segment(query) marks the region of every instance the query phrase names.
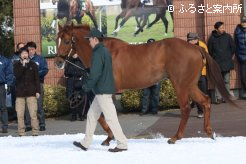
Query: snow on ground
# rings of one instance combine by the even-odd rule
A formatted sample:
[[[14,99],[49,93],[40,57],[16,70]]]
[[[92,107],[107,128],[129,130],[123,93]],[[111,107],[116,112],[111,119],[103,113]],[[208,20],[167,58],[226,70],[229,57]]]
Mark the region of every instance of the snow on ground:
[[[0,163],[5,164],[84,164],[158,164],[162,163],[169,164],[246,164],[246,137],[219,137],[214,140],[207,138],[185,138],[177,142],[173,146],[167,143],[167,138],[160,137],[155,139],[128,139],[128,151],[124,152],[116,153],[107,152],[108,148],[114,148],[117,142],[113,141],[109,147],[104,147],[99,144],[107,137],[102,135],[95,135],[94,138],[93,143],[87,152],[83,151],[73,146],[72,141],[79,141],[85,136],[81,132],[80,134],[70,135],[65,134],[63,135],[49,135],[34,137],[30,136],[20,137],[15,137],[9,136],[0,138]]]

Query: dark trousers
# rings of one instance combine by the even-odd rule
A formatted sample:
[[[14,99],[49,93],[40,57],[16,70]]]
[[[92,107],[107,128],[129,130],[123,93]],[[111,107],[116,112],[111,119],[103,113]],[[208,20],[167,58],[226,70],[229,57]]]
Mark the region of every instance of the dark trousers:
[[[245,62],[241,62],[240,65],[240,66],[241,80],[243,85],[243,89],[246,90],[246,60]]]
[[[206,94],[208,94],[207,83],[207,81],[206,76],[202,75],[201,75],[198,82],[198,86],[201,91]],[[203,109],[201,105],[197,103],[195,103],[197,107],[198,113],[199,114],[203,114]]]
[[[39,127],[44,127],[46,126],[45,121],[45,113],[43,108],[43,104],[44,90],[43,83],[40,83],[40,96],[37,100],[38,106],[37,114],[39,122]],[[25,123],[26,127],[31,127],[31,120],[30,115],[27,109],[27,108],[26,106],[25,113]]]
[[[156,84],[150,87],[143,89],[142,106],[142,112],[147,112],[150,105],[151,111],[152,112],[156,112],[158,111],[159,103],[159,96],[160,88],[161,84],[159,83]]]
[[[5,86],[4,84],[0,84],[0,116],[2,125],[2,129],[7,129],[8,127],[8,113],[6,105],[6,93]]]
[[[12,106],[9,110],[8,108],[9,112],[8,110],[9,117],[9,120],[16,120],[17,118],[17,114],[15,109],[16,95],[16,89],[14,84],[12,87],[11,94]]]

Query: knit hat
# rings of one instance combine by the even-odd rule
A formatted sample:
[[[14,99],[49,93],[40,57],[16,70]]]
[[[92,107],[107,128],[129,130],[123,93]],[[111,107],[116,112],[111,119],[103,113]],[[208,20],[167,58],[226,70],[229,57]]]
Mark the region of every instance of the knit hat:
[[[188,41],[198,39],[200,39],[199,35],[196,33],[191,32],[187,33],[187,39]]]

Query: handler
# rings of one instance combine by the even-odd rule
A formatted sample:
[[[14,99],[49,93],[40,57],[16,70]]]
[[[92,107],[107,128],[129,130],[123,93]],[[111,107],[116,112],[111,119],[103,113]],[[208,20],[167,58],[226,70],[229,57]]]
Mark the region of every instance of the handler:
[[[92,28],[87,38],[88,39],[93,50],[91,65],[90,72],[89,76],[82,88],[85,92],[89,92],[91,89],[95,93],[95,97],[92,103],[88,112],[87,117],[86,130],[84,139],[80,142],[73,141],[73,144],[78,147],[85,151],[87,150],[92,142],[92,139],[97,125],[97,121],[103,111],[107,123],[112,131],[115,138],[117,142],[117,146],[112,149],[108,149],[109,152],[119,152],[127,150],[127,139],[123,132],[118,120],[117,115],[116,109],[113,103],[112,94],[116,92],[112,68],[112,58],[109,52],[104,46],[102,42],[103,41],[103,37],[102,33],[98,29]]]

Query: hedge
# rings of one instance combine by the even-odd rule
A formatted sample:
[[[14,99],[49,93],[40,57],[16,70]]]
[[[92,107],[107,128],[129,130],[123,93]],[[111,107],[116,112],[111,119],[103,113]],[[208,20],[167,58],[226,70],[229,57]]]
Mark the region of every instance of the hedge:
[[[44,85],[44,94],[43,107],[45,111],[45,116],[48,117],[55,117],[63,115],[69,113],[69,104],[66,98],[66,88],[60,85],[54,86],[48,85]]]

